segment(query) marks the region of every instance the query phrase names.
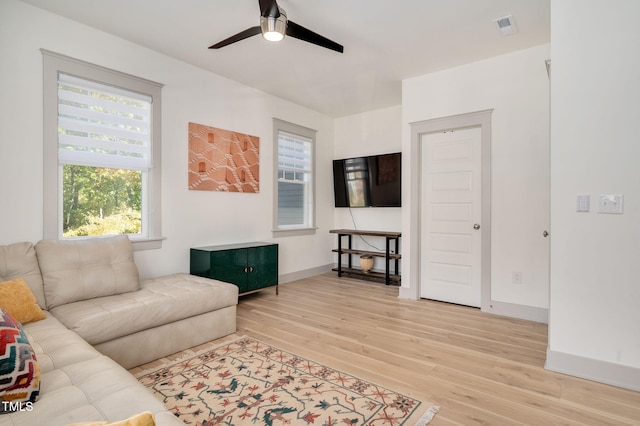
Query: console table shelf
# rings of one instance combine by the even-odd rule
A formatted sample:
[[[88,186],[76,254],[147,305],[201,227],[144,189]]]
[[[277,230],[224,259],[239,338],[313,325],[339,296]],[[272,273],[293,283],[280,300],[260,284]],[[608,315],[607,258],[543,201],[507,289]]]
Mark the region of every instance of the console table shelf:
[[[338,272],[338,276],[342,276],[343,273],[362,276],[384,279],[386,286],[392,283],[399,283],[401,278],[399,271],[399,262],[402,256],[398,253],[399,249],[399,239],[402,233],[396,232],[374,231],[342,229],[333,229],[330,233],[338,234],[338,248],[331,251],[338,253],[338,266],[332,270]],[[366,255],[383,258],[385,259],[385,271],[381,272],[371,271],[366,273],[360,269],[353,267],[352,255]],[[355,249],[352,246],[352,235],[385,238],[385,252]],[[342,264],[342,255],[348,255],[348,266],[344,267]],[[342,240],[345,235],[348,239],[347,244],[347,248],[343,248]],[[390,266],[392,260],[395,267],[392,274],[390,271]],[[391,248],[391,242],[395,244]]]
[[[341,274],[358,275],[357,276],[367,277],[384,280],[388,286],[390,283],[399,284],[401,278],[400,275],[392,274],[389,275],[389,282],[386,282],[386,273],[384,272],[371,271],[365,274],[361,269],[354,268],[342,267]],[[338,268],[334,268],[331,270],[338,272]]]
[[[386,257],[386,254],[382,252],[362,250],[356,249],[345,249],[341,249],[342,254],[370,255],[376,257],[382,257],[382,258]],[[389,253],[390,260],[401,259],[401,255],[396,253]],[[338,249],[334,249],[331,251],[338,253],[339,251]]]

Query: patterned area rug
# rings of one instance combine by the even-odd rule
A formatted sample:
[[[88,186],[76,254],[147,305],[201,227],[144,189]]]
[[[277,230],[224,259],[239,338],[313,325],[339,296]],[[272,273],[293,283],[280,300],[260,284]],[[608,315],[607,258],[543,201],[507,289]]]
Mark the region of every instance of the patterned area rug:
[[[217,425],[237,426],[244,425],[317,425],[321,426],[356,425],[409,425],[408,420],[421,405],[419,401],[350,375],[250,338],[243,337],[236,340],[154,369],[137,374],[138,380],[153,391],[178,418],[188,425],[212,426]],[[426,425],[437,411],[437,407],[431,406],[417,424]]]

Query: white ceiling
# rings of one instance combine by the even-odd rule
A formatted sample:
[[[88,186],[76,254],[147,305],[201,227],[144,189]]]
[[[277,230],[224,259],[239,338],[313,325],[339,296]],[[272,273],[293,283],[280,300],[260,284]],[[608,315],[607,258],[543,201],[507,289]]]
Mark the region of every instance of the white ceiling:
[[[28,3],[104,31],[242,83],[334,117],[338,117],[401,104],[401,80],[548,42],[550,38],[550,0],[330,0],[278,0],[279,6],[286,10],[289,19],[343,45],[344,55],[290,37],[279,43],[268,42],[256,36],[218,50],[209,50],[208,46],[259,23],[259,0],[21,0]],[[511,14],[518,30],[514,35],[503,37],[493,20]]]

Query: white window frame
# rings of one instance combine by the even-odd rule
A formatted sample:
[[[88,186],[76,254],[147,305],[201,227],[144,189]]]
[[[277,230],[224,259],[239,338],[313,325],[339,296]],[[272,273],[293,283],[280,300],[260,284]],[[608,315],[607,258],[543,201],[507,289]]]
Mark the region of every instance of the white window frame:
[[[146,174],[146,189],[143,183],[142,215],[144,234],[140,236],[130,236],[135,250],[160,248],[162,244],[161,209],[161,96],[162,84],[123,73],[86,62],[53,52],[41,49],[43,56],[43,121],[44,159],[43,163],[44,185],[44,239],[62,239],[62,189],[62,167],[58,158],[58,81],[60,73],[66,74],[148,96],[151,100],[151,168]]]
[[[316,187],[315,183],[316,157],[315,151],[316,143],[316,130],[311,129],[275,118],[274,117],[273,122],[274,167],[274,191],[273,214],[273,231],[274,236],[286,236],[315,234],[316,230],[316,204],[315,199]],[[279,174],[278,157],[279,151],[278,146],[279,136],[281,132],[298,135],[311,141],[311,182],[308,186],[307,198],[305,205],[309,208],[306,213],[308,223],[301,226],[296,226],[290,225],[282,226],[278,224],[278,203],[279,199],[278,188]]]

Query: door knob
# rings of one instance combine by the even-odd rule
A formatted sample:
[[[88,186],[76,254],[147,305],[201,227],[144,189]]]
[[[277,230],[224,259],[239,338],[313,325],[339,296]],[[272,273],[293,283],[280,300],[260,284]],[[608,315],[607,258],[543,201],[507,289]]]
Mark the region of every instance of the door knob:
[[[478,230],[480,229],[480,225],[478,224],[474,224],[473,227],[474,230]]]
[[[546,231],[543,231],[542,235],[544,236],[542,237],[546,237],[544,238],[548,237],[549,234],[548,231],[544,230]]]

